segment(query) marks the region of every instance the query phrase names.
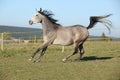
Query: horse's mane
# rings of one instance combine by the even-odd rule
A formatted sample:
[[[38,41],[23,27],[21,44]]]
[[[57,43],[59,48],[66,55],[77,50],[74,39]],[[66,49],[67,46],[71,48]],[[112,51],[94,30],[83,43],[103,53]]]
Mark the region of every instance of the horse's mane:
[[[61,24],[57,23],[59,21],[51,17],[54,15],[51,11],[44,10],[43,11],[41,7],[39,12],[38,10],[39,13],[47,17],[53,24],[59,25]]]

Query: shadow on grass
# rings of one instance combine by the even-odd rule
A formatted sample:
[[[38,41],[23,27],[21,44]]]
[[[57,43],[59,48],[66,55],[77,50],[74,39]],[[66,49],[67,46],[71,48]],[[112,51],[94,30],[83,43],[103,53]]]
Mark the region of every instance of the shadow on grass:
[[[89,57],[84,57],[80,60],[82,61],[86,61],[97,60],[103,60],[112,59],[114,57],[101,57],[91,56],[87,56]]]

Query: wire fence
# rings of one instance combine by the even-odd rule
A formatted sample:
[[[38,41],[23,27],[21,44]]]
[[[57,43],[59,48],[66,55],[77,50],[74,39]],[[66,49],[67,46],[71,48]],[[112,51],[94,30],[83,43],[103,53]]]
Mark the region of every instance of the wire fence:
[[[2,51],[3,49],[4,51],[4,45],[9,44],[23,44],[38,43],[43,43],[42,34],[41,34],[37,32],[9,32],[11,33],[7,32],[2,32],[4,33],[0,33],[0,43],[1,47],[0,45]],[[119,41],[120,39],[113,39],[108,37],[104,38],[106,37],[91,37],[93,38],[88,38],[87,41],[112,41],[116,40]],[[64,52],[64,47],[62,47],[62,52]]]
[[[38,32],[9,32],[11,33],[7,32],[2,32],[4,33],[0,33],[0,50],[4,51],[2,50],[4,50],[4,45],[13,44],[19,45],[20,44],[36,44],[37,43],[42,44],[43,42],[43,38],[42,34],[41,34]],[[62,53],[64,50],[63,49],[65,48],[62,47]]]

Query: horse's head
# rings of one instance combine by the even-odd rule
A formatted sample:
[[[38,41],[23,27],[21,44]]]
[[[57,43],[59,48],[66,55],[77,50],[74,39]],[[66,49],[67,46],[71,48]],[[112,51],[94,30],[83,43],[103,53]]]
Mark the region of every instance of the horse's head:
[[[45,17],[40,13],[42,10],[40,7],[40,11],[36,11],[35,15],[29,20],[29,24],[31,25],[37,23],[41,23],[43,18]]]

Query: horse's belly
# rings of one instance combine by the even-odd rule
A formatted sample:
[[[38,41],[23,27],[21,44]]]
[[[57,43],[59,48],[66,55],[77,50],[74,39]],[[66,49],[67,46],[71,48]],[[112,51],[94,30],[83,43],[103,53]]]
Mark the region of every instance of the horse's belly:
[[[65,46],[73,44],[73,40],[71,39],[67,40],[61,39],[55,39],[53,43],[53,44],[60,45],[64,45]]]

